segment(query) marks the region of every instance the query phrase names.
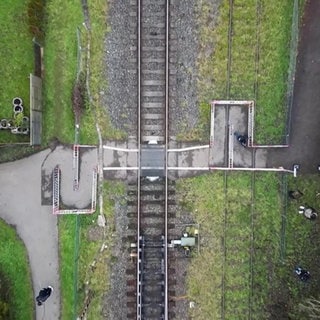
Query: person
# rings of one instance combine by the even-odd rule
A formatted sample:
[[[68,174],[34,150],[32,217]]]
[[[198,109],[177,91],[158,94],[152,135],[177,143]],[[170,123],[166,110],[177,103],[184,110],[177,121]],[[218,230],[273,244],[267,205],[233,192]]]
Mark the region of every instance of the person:
[[[234,132],[234,134],[237,140],[243,147],[247,147],[247,143],[248,137],[247,135],[241,135],[237,132]]]
[[[299,266],[295,268],[295,272],[297,276],[298,276],[301,281],[305,282],[309,280],[311,276],[309,271],[302,268],[302,267]]]
[[[36,299],[38,306],[41,306],[50,296],[53,291],[52,285],[47,287],[40,290],[38,296],[37,295]]]
[[[303,196],[303,193],[299,190],[290,190],[288,193],[289,198],[294,199],[294,200],[298,199]]]
[[[316,219],[318,215],[315,209],[311,207],[307,206],[308,207],[302,206],[300,206],[299,209],[299,214],[303,214],[305,217],[306,218],[310,220],[314,220]]]

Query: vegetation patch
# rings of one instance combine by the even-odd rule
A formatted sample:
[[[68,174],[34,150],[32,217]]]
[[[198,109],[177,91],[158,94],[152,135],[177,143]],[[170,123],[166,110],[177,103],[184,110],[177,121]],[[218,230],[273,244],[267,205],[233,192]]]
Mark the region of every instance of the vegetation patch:
[[[76,287],[75,282],[77,278],[77,272],[76,267],[78,252],[78,248],[79,224],[78,217],[73,215],[69,216],[60,216],[58,221],[59,223],[59,243],[60,263],[61,307],[61,319],[75,319],[75,309],[77,296],[76,295]]]
[[[34,308],[33,293],[31,281],[31,276],[28,263],[27,253],[23,243],[13,228],[7,225],[4,221],[0,219],[0,241],[1,245],[0,256],[0,318],[8,320],[21,319],[34,319]]]
[[[88,7],[90,18],[91,31],[90,34],[90,60],[89,62],[90,74],[88,78],[92,101],[90,106],[95,116],[95,120],[98,124],[101,130],[102,139],[110,139],[119,140],[124,138],[126,134],[119,130],[115,129],[112,125],[109,117],[102,105],[101,96],[107,92],[107,84],[105,65],[104,58],[105,60],[105,42],[103,41],[111,30],[111,26],[106,21],[108,6],[106,1],[102,0],[95,1],[89,1]],[[81,134],[85,134],[85,131]]]
[[[62,302],[62,319],[72,319],[81,314],[84,310],[88,302],[89,306],[87,315],[88,319],[101,319],[101,302],[109,286],[109,269],[112,262],[112,241],[113,243],[112,233],[114,229],[114,199],[122,195],[124,191],[123,186],[120,182],[118,183],[105,182],[103,191],[104,201],[104,206],[103,211],[108,221],[106,229],[97,226],[97,222],[98,212],[92,215],[70,216],[63,216],[59,217],[60,258],[61,257],[60,271]]]
[[[124,192],[124,185],[120,182],[105,182],[103,190],[104,204],[103,212],[107,220],[107,226],[104,228],[97,226],[96,222],[97,216],[93,216],[82,217],[80,234],[81,238],[80,244],[79,267],[79,290],[78,309],[80,314],[84,307],[84,303],[90,291],[91,294],[90,304],[87,315],[88,319],[102,319],[102,305],[103,297],[109,289],[110,285],[109,281],[111,265],[113,261],[112,247],[115,240],[113,235],[115,227],[114,203],[116,199],[123,196]]]
[[[293,1],[287,0],[279,2],[275,0],[268,1],[264,0],[255,1],[235,0],[231,9],[229,0],[222,0],[219,9],[219,17],[215,19],[209,19],[212,14],[210,7],[205,1],[200,7],[200,29],[199,33],[200,51],[198,60],[199,72],[199,79],[198,86],[199,90],[200,106],[206,104],[209,109],[208,102],[213,99],[256,100],[256,138],[258,143],[282,142],[286,117],[286,96],[289,62]]]
[[[28,14],[28,0],[13,0],[11,1],[2,1],[0,5],[0,36],[1,40],[0,53],[0,72],[1,76],[0,83],[0,119],[13,119],[13,112],[12,99],[17,96],[21,97],[25,106],[25,114],[29,115],[29,75],[33,70],[33,49],[32,36],[29,31],[28,22],[25,18]],[[0,143],[11,143],[28,141],[29,137],[13,134],[8,130],[0,130]]]
[[[77,36],[76,32],[77,28],[83,21],[81,6],[78,2],[72,2],[60,0],[48,0],[46,3],[46,13],[47,19],[45,37],[44,64],[45,68],[44,89],[43,129],[44,135],[43,139],[44,143],[48,143],[52,138],[57,138],[59,141],[72,143],[74,139],[74,118],[72,110],[72,90],[75,82],[77,71]]]
[[[37,41],[43,41],[44,37],[45,23],[45,0],[29,0],[28,3],[28,8],[27,12],[29,29],[30,33],[35,37]]]
[[[298,214],[298,206],[306,204],[320,210],[319,183],[319,176],[301,176],[294,178],[271,173],[232,173],[227,175],[227,189],[225,189],[225,173],[215,173],[190,179],[181,180],[178,184],[178,193],[183,207],[192,213],[194,220],[200,224],[201,235],[200,255],[193,257],[188,272],[188,298],[195,303],[195,308],[190,309],[191,318],[196,319],[220,318],[233,319],[266,319],[270,318],[279,319],[310,319],[310,309],[307,314],[305,306],[312,297],[320,301],[319,291],[320,283],[317,279],[319,248],[319,220],[311,221]],[[294,268],[299,265],[309,270],[312,278],[306,285],[294,275]],[[301,190],[304,195],[299,201],[287,199],[287,190]]]

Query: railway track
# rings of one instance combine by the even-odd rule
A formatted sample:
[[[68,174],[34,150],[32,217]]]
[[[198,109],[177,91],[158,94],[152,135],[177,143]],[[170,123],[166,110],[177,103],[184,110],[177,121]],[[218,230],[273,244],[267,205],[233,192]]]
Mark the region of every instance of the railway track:
[[[130,2],[132,12],[131,16],[136,22],[136,28],[131,40],[135,42],[131,46],[135,49],[137,60],[137,88],[138,136],[139,150],[138,157],[139,165],[137,181],[136,185],[129,186],[129,207],[130,227],[132,234],[130,239],[133,247],[136,262],[134,271],[130,265],[127,271],[127,283],[128,291],[127,295],[128,319],[168,319],[169,310],[168,303],[168,207],[174,200],[174,184],[168,181],[167,174],[166,154],[168,141],[169,76],[169,0],[154,1],[150,0],[136,0]],[[168,201],[169,188],[171,196]]]

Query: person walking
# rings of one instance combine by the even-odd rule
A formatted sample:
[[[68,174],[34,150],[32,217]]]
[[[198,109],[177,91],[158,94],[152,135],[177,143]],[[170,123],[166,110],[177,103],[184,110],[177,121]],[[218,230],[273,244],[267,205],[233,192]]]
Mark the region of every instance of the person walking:
[[[311,207],[307,206],[300,206],[299,209],[299,214],[303,214],[308,220],[314,220],[316,219],[318,215],[315,209]]]
[[[52,285],[47,287],[40,290],[38,296],[37,295],[36,299],[38,306],[40,306],[49,298],[53,291]]]
[[[247,147],[248,137],[247,135],[242,135],[237,132],[234,132],[234,134],[237,140],[243,147]]]
[[[309,271],[305,269],[303,269],[303,268],[299,266],[295,268],[295,272],[299,279],[303,282],[307,282],[310,278],[311,276]]]

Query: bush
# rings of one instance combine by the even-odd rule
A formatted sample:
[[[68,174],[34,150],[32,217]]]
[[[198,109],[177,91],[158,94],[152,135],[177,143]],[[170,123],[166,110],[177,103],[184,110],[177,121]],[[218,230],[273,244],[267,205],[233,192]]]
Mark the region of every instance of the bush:
[[[30,0],[27,11],[28,17],[29,30],[32,35],[38,39],[43,40],[44,36],[44,26],[45,4],[45,0]]]
[[[72,104],[73,110],[75,117],[76,123],[80,123],[80,118],[85,108],[86,93],[85,88],[85,77],[83,73],[81,73],[80,76],[73,89],[72,96]]]

